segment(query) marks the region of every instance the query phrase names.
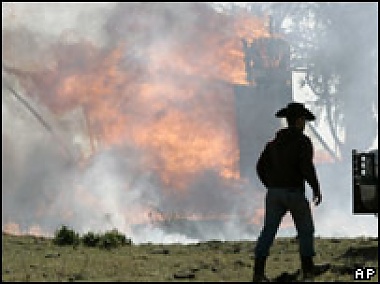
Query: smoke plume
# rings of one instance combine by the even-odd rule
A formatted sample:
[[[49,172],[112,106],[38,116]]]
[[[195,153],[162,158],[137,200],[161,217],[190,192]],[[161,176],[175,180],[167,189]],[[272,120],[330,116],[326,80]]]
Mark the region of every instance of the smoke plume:
[[[267,20],[243,13],[229,14],[219,13],[207,3],[3,3],[3,83],[11,85],[46,122],[54,132],[50,132],[4,85],[2,93],[2,157],[3,230],[21,234],[30,233],[50,235],[61,225],[65,224],[82,233],[116,228],[128,235],[137,243],[145,242],[184,243],[213,239],[255,239],[262,223],[264,189],[256,188],[238,177],[239,150],[237,146],[233,85],[245,83],[244,65],[241,38],[269,37]],[[351,195],[350,169],[347,165],[342,170],[343,180],[331,183],[331,176],[321,168],[321,184],[335,184],[333,188],[325,188],[325,204],[315,210],[316,222],[316,233],[325,236],[376,235],[374,216],[360,218],[362,226],[352,226],[360,216],[352,216],[349,199]],[[284,235],[295,234],[288,215],[279,233]],[[342,199],[336,188],[344,188],[347,198]]]

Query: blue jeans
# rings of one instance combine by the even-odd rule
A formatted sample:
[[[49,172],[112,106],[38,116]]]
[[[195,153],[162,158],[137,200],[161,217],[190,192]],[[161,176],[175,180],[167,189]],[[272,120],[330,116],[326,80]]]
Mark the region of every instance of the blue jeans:
[[[310,207],[305,195],[305,191],[301,189],[269,188],[265,200],[265,208],[264,225],[256,243],[255,252],[255,257],[267,257],[269,254],[269,250],[272,244],[283,217],[288,210],[292,217],[298,234],[299,250],[301,256],[315,256],[314,245],[314,226]]]

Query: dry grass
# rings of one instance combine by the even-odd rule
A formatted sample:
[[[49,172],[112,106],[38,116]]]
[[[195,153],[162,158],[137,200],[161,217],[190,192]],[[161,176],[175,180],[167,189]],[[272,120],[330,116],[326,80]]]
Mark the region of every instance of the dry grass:
[[[173,245],[146,244],[127,246],[108,250],[96,248],[64,246],[53,245],[51,239],[29,236],[14,236],[2,233],[2,281],[105,281],[109,282],[120,281],[134,281],[138,282],[155,281],[165,282],[176,281],[193,281],[200,282],[219,281],[238,282],[251,281],[253,268],[253,241],[226,242],[212,241],[189,245],[171,244]],[[328,239],[316,238],[317,255],[314,259],[316,263],[326,262],[332,265],[329,270],[314,280],[323,282],[328,281],[349,282],[353,281],[354,269],[360,267],[375,267],[378,271],[378,238],[334,239]],[[267,276],[274,281],[286,282],[299,280],[299,268],[298,245],[297,240],[290,238],[277,238],[271,249],[271,254],[268,260],[266,272]],[[377,274],[371,281],[378,282]]]

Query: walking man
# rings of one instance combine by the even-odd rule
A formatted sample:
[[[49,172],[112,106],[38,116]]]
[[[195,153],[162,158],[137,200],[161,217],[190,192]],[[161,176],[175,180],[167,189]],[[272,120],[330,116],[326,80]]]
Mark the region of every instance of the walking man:
[[[313,161],[313,146],[309,137],[303,134],[306,121],[314,120],[315,116],[301,103],[291,102],[286,107],[279,110],[275,116],[279,118],[286,118],[287,127],[279,130],[273,140],[267,143],[257,162],[256,168],[259,179],[266,188],[264,225],[258,238],[255,250],[254,282],[265,282],[269,280],[265,277],[265,263],[283,216],[289,211],[293,219],[298,236],[302,273],[304,280],[313,278],[316,268],[313,262],[314,251],[314,226],[310,207],[305,195],[305,181],[309,184],[313,192],[313,202],[317,206],[322,202],[322,196],[319,183]]]

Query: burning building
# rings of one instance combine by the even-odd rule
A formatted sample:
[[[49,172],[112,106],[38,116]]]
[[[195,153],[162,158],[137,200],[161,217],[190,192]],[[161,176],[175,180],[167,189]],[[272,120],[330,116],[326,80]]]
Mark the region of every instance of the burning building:
[[[239,138],[239,156],[240,176],[246,178],[251,181],[255,181],[255,163],[266,142],[272,138],[276,130],[281,126],[279,120],[274,117],[274,113],[293,99],[292,90],[292,74],[290,68],[290,51],[289,46],[286,41],[280,38],[273,37],[256,39],[250,44],[243,40],[243,44],[245,55],[245,67],[248,85],[234,85],[238,136]]]
[[[239,180],[248,184],[252,187],[263,187],[256,177],[255,166],[258,156],[265,144],[281,126],[280,121],[273,115],[276,111],[292,100],[292,74],[290,68],[290,47],[286,41],[278,37],[272,35],[269,37],[254,39],[250,44],[246,39],[242,39],[242,48],[244,56],[246,83],[226,85],[222,88],[227,89],[233,88],[235,107],[234,111],[236,127],[237,145],[239,154],[237,170]],[[186,232],[191,237],[196,238],[216,232],[222,227],[221,223],[228,223],[233,216],[226,216],[221,214],[201,217],[173,215],[168,218],[161,217],[156,220],[156,224],[163,226],[168,230],[175,232]],[[239,214],[240,220],[233,220],[233,222],[242,222],[249,225],[244,230],[253,233],[257,233],[257,227],[251,222],[246,223],[249,217],[244,214]],[[192,224],[197,221],[196,225]]]
[[[292,98],[291,75],[289,68],[289,47],[285,41],[270,32],[267,19],[257,18],[247,14],[226,15],[219,13],[202,3],[181,3],[174,7],[169,3],[121,3],[105,21],[104,30],[108,32],[103,45],[87,40],[76,39],[72,31],[65,31],[57,41],[46,41],[44,46],[31,39],[34,34],[24,29],[4,30],[3,35],[3,77],[13,77],[15,91],[33,100],[39,113],[42,108],[50,114],[44,117],[48,125],[60,133],[52,139],[44,137],[25,146],[20,164],[11,169],[19,181],[10,187],[4,186],[6,205],[3,211],[3,229],[19,227],[21,234],[37,227],[43,232],[51,233],[59,224],[66,223],[80,230],[103,230],[109,226],[115,227],[141,241],[149,241],[153,231],[199,239],[220,238],[240,238],[254,234],[262,212],[261,198],[264,192],[253,187],[255,161],[259,151],[280,124],[273,114]],[[20,119],[10,111],[11,119],[19,119],[25,127],[3,131],[3,140],[10,141],[19,139],[16,134],[31,128],[32,119]],[[8,159],[17,159],[17,143],[8,142]],[[63,153],[47,152],[56,145],[66,145],[70,150],[70,157]],[[3,106],[11,108],[17,103],[3,99]],[[32,47],[19,44],[24,39]]]

